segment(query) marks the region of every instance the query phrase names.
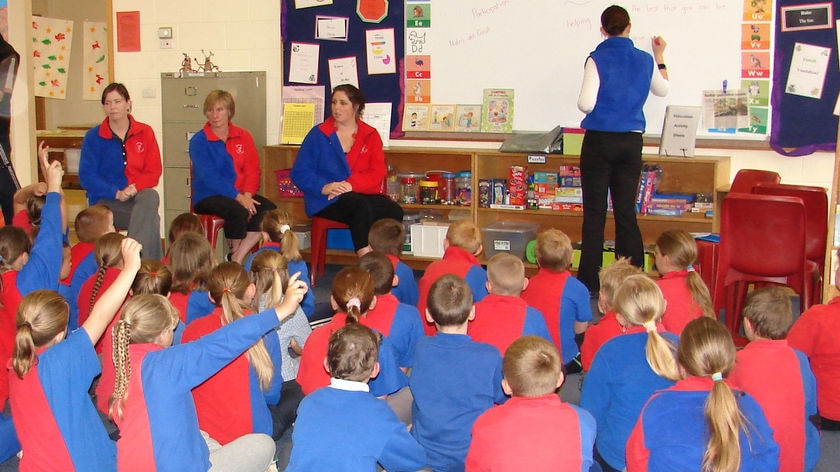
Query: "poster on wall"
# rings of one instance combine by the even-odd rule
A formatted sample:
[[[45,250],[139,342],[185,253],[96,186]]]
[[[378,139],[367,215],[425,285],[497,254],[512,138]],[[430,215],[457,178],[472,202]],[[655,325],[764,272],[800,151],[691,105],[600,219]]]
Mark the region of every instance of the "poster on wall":
[[[107,27],[106,22],[84,21],[83,26],[83,43],[84,47],[83,58],[83,72],[82,95],[83,100],[100,100],[102,91],[108,84],[108,71],[106,58],[108,54]]]
[[[33,62],[34,96],[63,99],[66,97],[66,90],[71,49],[73,28],[73,21],[69,20],[32,16],[31,27],[31,33],[33,49]]]

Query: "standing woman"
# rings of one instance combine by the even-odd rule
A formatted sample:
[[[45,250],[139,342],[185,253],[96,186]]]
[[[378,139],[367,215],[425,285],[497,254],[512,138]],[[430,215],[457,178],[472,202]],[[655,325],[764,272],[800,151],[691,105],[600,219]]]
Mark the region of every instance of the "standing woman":
[[[234,125],[231,121],[235,114],[235,103],[231,94],[223,90],[213,90],[206,97],[203,108],[207,121],[202,130],[198,131],[190,140],[189,151],[192,164],[192,200],[196,213],[217,215],[225,220],[224,233],[230,245],[230,260],[242,264],[249,251],[261,239],[260,224],[263,213],[277,207],[269,200],[257,194],[260,184],[261,173],[259,155],[253,139],[249,132]]]
[[[163,256],[160,239],[159,195],[155,189],[158,184],[162,170],[160,150],[153,131],[151,127],[134,119],[131,115],[131,99],[125,86],[120,83],[111,83],[103,90],[101,101],[106,117],[100,125],[89,130],[83,139],[79,169],[79,181],[86,192],[89,205],[100,203],[110,208],[113,214],[114,224],[117,228],[127,228],[128,236],[143,244],[143,258],[159,260]]]
[[[624,8],[614,5],[604,10],[601,16],[601,33],[606,37],[588,57],[585,64],[584,77],[577,105],[580,110],[587,114],[580,126],[586,130],[581,151],[581,170],[584,210],[582,229],[582,252],[578,277],[596,297],[599,290],[598,271],[601,264],[606,216],[608,190],[612,197],[617,255],[629,257],[634,265],[643,267],[644,259],[642,236],[637,223],[634,206],[641,168],[642,135],[646,125],[643,109],[649,91],[657,96],[665,96],[669,90],[668,75],[663,56],[666,43],[659,35],[652,38],[651,43],[654,57],[635,47],[629,36],[631,27],[629,16]]]
[[[382,185],[387,172],[381,139],[376,129],[361,120],[366,101],[361,91],[351,84],[344,84],[334,87],[331,104],[331,117],[311,130],[302,143],[291,172],[291,177],[296,186],[304,192],[305,209],[308,216],[317,216],[347,224],[350,229],[355,250],[360,257],[371,250],[368,241],[368,234],[373,222],[388,217],[402,222],[403,209],[383,194]]]

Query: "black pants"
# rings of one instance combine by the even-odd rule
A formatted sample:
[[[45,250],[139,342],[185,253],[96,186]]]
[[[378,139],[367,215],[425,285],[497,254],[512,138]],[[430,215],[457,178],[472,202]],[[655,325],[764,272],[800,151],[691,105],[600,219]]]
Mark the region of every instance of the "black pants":
[[[589,289],[591,294],[597,295],[599,288],[598,272],[601,266],[606,219],[608,190],[612,198],[615,226],[616,256],[629,257],[634,265],[642,267],[644,263],[644,251],[642,237],[637,223],[634,205],[642,164],[641,154],[642,146],[642,134],[633,132],[623,133],[603,132],[587,130],[584,137],[581,154],[581,176],[584,207],[581,256],[578,277]]]
[[[347,224],[350,228],[355,251],[368,246],[368,233],[374,222],[380,219],[390,218],[402,222],[403,214],[403,209],[389,198],[383,195],[374,195],[349,192],[338,197],[336,202],[329,205],[315,215],[321,217]]]
[[[266,198],[259,195],[253,195],[253,199],[261,204],[255,205],[256,214],[251,216],[247,210],[234,199],[219,195],[215,195],[204,199],[193,206],[196,213],[217,215],[225,220],[224,231],[226,239],[243,239],[248,232],[261,232],[260,225],[264,213],[276,209],[276,205]]]

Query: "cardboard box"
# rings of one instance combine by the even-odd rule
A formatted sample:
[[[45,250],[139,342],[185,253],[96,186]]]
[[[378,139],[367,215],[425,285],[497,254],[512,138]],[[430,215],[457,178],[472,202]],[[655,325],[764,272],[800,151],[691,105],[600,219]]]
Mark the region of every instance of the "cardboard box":
[[[507,252],[515,255],[525,261],[526,247],[530,241],[535,239],[537,230],[540,226],[535,223],[500,221],[482,228],[484,239],[484,255],[488,259],[500,252]]]
[[[429,224],[417,223],[410,226],[412,255],[422,257],[441,258],[444,252],[443,243],[450,224],[439,224],[441,223]]]

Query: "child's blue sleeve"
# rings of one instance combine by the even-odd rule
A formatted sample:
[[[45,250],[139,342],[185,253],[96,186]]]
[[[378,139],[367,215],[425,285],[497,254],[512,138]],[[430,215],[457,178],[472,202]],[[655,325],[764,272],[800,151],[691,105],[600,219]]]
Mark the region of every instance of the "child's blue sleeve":
[[[549,331],[544,316],[536,309],[530,306],[526,308],[526,315],[522,335],[533,335],[541,337],[553,343],[551,335]]]
[[[189,295],[187,303],[187,308],[185,316],[187,325],[196,319],[200,318],[214,311],[216,307],[210,299],[207,291],[201,290],[194,290]]]
[[[803,387],[803,396],[805,403],[805,417],[804,421],[805,429],[805,470],[809,471],[815,468],[820,456],[820,439],[819,432],[812,420],[817,414],[816,387],[816,381],[808,360],[807,356],[800,351],[794,350],[799,361],[800,371]]]
[[[282,361],[279,338],[273,329],[262,338],[265,347],[273,364],[274,374],[268,389],[263,393],[266,403],[270,405],[277,405],[281,397],[281,390],[283,382],[282,373]]]
[[[593,455],[594,446],[596,435],[596,422],[594,418],[589,412],[582,408],[573,404],[569,404],[574,410],[578,417],[580,429],[581,455],[581,472],[589,472],[594,460]]]
[[[63,255],[60,201],[62,197],[58,192],[51,192],[46,195],[46,200],[41,212],[41,226],[32,246],[28,260],[18,274],[16,284],[21,296],[25,296],[33,291],[41,289],[58,290],[60,271]]]
[[[486,270],[479,265],[475,265],[469,270],[464,278],[471,290],[473,295],[473,303],[479,302],[488,294],[486,286],[487,278]]]
[[[291,275],[297,272],[300,272],[298,279],[304,281],[309,285],[310,281],[309,271],[306,262],[302,260],[297,261],[289,261],[288,266],[288,273]],[[307,292],[300,305],[307,319],[311,319],[314,313],[315,299],[314,292],[310,284]]]
[[[387,337],[382,336],[379,348],[379,354],[378,359],[380,366],[380,371],[377,377],[376,377],[369,382],[370,392],[375,396],[379,397],[394,393],[408,385],[408,379],[400,368],[395,357],[393,348]]]
[[[395,274],[399,278],[398,285],[392,289],[392,294],[402,303],[416,307],[419,299],[419,290],[415,279],[413,270],[407,265],[401,261],[396,264]]]

